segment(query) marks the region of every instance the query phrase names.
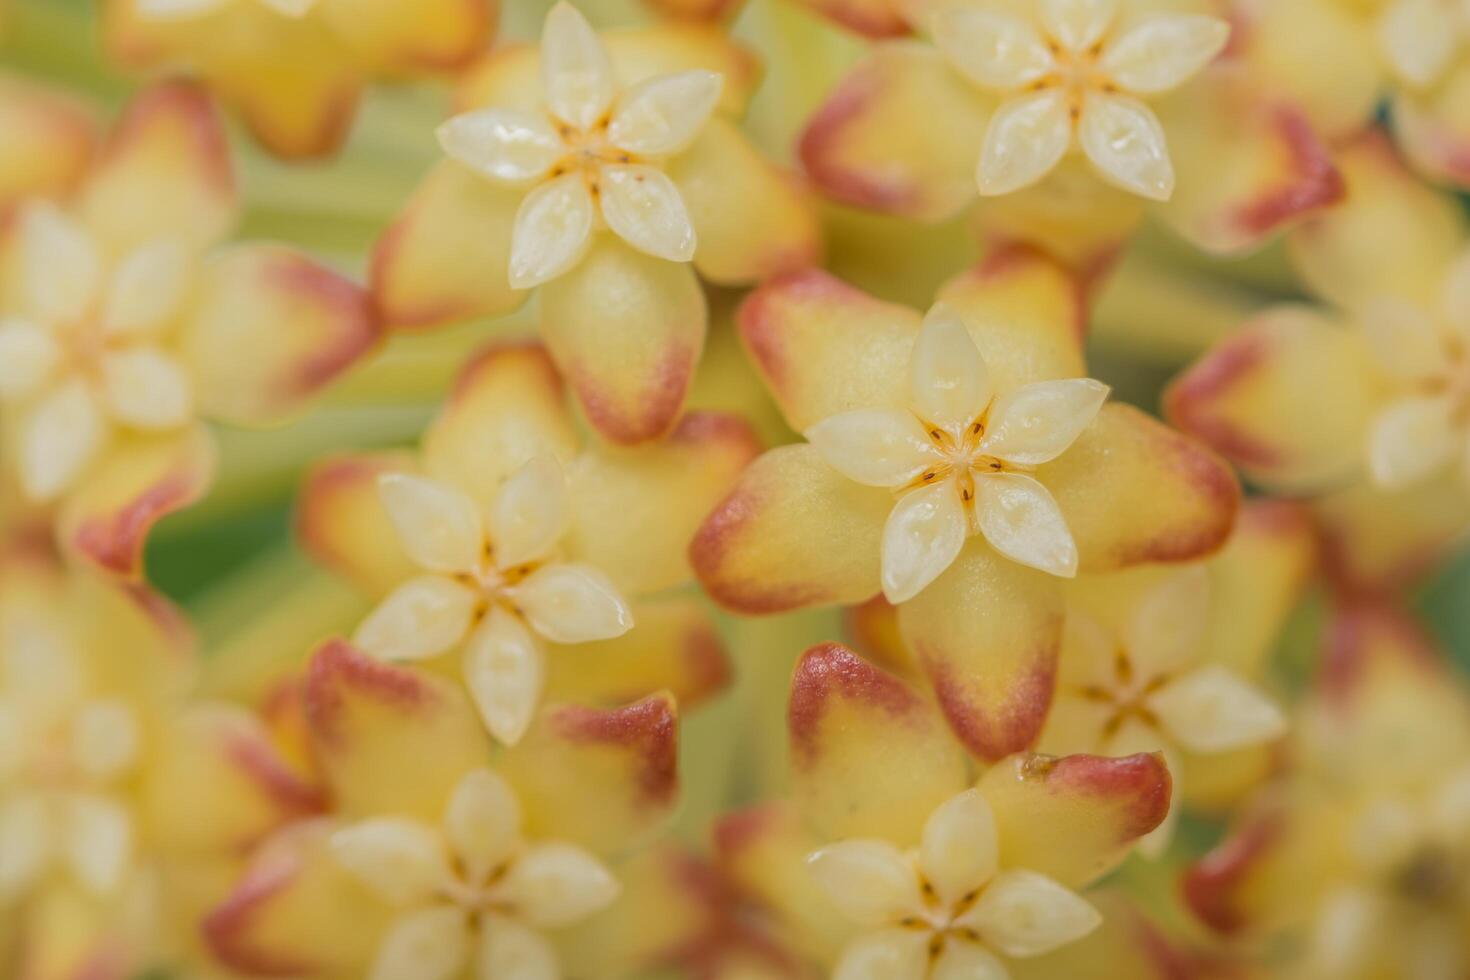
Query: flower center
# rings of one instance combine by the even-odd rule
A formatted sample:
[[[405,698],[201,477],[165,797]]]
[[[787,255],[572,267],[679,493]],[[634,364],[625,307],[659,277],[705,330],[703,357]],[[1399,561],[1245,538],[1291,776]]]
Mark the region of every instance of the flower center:
[[[1093,683],[1077,688],[1077,695],[1087,701],[1107,706],[1110,710],[1105,719],[1100,734],[1100,743],[1104,743],[1117,735],[1129,720],[1136,720],[1156,731],[1161,731],[1161,721],[1147,704],[1148,699],[1172,679],[1164,673],[1148,677],[1140,677],[1126,649],[1120,646],[1115,650],[1113,662],[1113,678],[1111,684]]]
[[[1082,51],[1073,51],[1052,39],[1047,43],[1057,66],[1054,70],[1032,84],[1032,90],[1061,89],[1068,100],[1069,112],[1074,122],[1080,118],[1087,95],[1091,92],[1115,93],[1117,89],[1110,76],[1100,68],[1102,41]]]
[[[496,604],[520,617],[520,611],[508,591],[547,562],[541,561],[528,562],[508,568],[501,568],[495,563],[493,543],[487,538],[477,567],[472,571],[459,573],[453,576],[456,581],[479,594],[480,600],[475,610],[474,621],[478,622],[486,616]]]
[[[977,888],[968,892],[957,901],[948,906],[943,903],[933,885],[921,874],[919,880],[925,908],[923,912],[900,920],[898,924],[901,928],[910,929],[929,933],[928,953],[931,963],[942,954],[947,940],[955,938],[977,943],[981,941],[978,931],[970,927],[956,924],[957,920],[969,912],[979,898],[982,888]]]
[[[581,130],[567,123],[552,120],[565,147],[565,155],[553,166],[548,179],[553,179],[568,173],[580,172],[595,200],[600,195],[601,169],[608,165],[625,165],[643,162],[632,154],[613,145],[608,139],[609,117],[605,117],[590,128]]]
[[[948,479],[953,480],[964,502],[968,504],[975,498],[975,479],[1006,472],[1025,472],[1028,468],[1011,463],[982,451],[981,446],[988,427],[988,415],[992,406],[988,405],[958,434],[940,425],[924,422],[927,436],[940,458],[939,462],[928,467],[906,487],[901,488],[901,493],[919,487],[933,485]]]
[[[1451,421],[1458,427],[1470,429],[1470,351],[1458,336],[1447,331],[1442,342],[1443,350],[1443,369],[1420,379],[1417,386],[1426,395],[1442,397],[1449,401]]]

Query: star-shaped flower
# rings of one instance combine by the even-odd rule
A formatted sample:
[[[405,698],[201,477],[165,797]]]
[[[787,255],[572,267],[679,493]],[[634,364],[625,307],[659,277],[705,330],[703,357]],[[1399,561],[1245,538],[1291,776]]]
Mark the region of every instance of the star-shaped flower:
[[[382,503],[407,554],[426,574],[408,581],[386,598],[358,627],[354,641],[369,654],[390,661],[417,661],[462,648],[464,679],[489,730],[502,742],[514,744],[524,733],[539,702],[547,671],[537,636],[558,643],[581,643],[618,637],[633,627],[632,613],[614,585],[595,566],[557,560],[554,549],[566,531],[570,514],[565,476],[554,456],[534,457],[505,480],[483,516],[472,499],[454,487],[426,477],[389,473],[378,479]]]
[[[1060,456],[1093,420],[1107,395],[1108,387],[1089,378],[1034,382],[1001,394],[994,392],[984,360],[957,312],[939,304],[926,317],[909,358],[910,410],[870,409],[830,416],[803,433],[833,467],[858,483],[892,489],[898,497],[883,533],[883,592],[890,602],[902,602],[919,593],[953,563],[969,534],[981,534],[1000,554],[1055,575],[1075,576],[1078,560],[1076,544],[1050,491],[1034,477],[1035,468]]]
[[[933,28],[936,42],[955,67],[975,84],[1008,95],[989,123],[976,174],[981,194],[1006,194],[1041,180],[1073,148],[1078,146],[1101,176],[1120,187],[1151,199],[1168,200],[1175,181],[1162,124],[1142,100],[1173,90],[1205,67],[1224,47],[1230,32],[1227,22],[1210,16],[1162,14],[1132,21],[1120,18],[1120,0],[1043,0],[1031,7],[1031,19],[988,9],[961,8],[939,15]]]
[[[450,156],[492,180],[529,189],[516,215],[509,260],[510,286],[526,290],[563,274],[584,256],[596,228],[606,227],[636,249],[669,261],[688,262],[695,256],[696,232],[678,188],[663,171],[663,161],[686,150],[696,140],[719,100],[723,81],[720,74],[702,69],[653,76],[622,92],[607,52],[581,12],[563,1],[548,13],[540,44],[544,110],[540,112],[498,107],[474,110],[452,119],[439,129],[440,142]]]
[[[619,894],[618,880],[596,856],[573,843],[523,840],[520,806],[513,789],[491,769],[468,772],[454,788],[440,828],[402,817],[376,817],[335,830],[330,845],[337,860],[381,899],[399,911],[377,951],[369,976],[374,980],[447,980],[467,974],[486,980],[510,976],[556,977],[560,972],[555,951],[540,931],[570,926],[608,906]]]
[[[1037,956],[1084,937],[1102,922],[1099,913],[1084,899],[1046,875],[1022,868],[1000,868],[995,818],[982,792],[971,788],[939,805],[925,823],[919,848],[906,852],[885,840],[853,839],[830,845],[811,854],[809,866],[842,912],[869,932],[846,947],[832,975],[839,980],[884,976],[897,980],[921,980],[926,977],[982,977],[1002,980],[1009,976],[1001,956],[1020,958]]]

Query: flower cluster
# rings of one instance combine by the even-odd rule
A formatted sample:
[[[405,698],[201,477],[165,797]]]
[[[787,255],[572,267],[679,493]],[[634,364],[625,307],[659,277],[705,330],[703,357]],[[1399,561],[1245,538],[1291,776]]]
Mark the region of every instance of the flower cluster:
[[[0,472],[0,975],[25,980],[1326,980],[1464,980],[1470,973],[1470,624],[1463,613],[1470,527],[1470,9],[1460,0],[571,0],[0,0]]]

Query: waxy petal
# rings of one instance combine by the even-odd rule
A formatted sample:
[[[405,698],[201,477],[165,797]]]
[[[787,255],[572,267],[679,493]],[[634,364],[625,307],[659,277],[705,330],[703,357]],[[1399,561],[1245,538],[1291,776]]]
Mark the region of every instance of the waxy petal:
[[[485,108],[455,116],[439,127],[437,134],[441,146],[449,157],[490,179],[511,183],[530,181],[544,176],[567,151],[560,137],[545,117],[524,111],[500,108]]]
[[[1035,184],[1055,168],[1072,144],[1074,124],[1065,95],[1056,89],[1047,89],[1036,93],[1012,98],[1003,103],[992,117],[984,140],[975,177],[981,194],[993,196],[1007,194]]]
[[[1441,83],[1431,92],[1423,95],[1400,91],[1392,103],[1392,130],[1400,151],[1416,170],[1430,179],[1463,188],[1470,184],[1470,115],[1465,106],[1466,93],[1470,91],[1470,69],[1462,56]]]
[[[975,162],[985,134],[990,100],[956,72],[939,52],[925,45],[901,42],[879,45],[855,67],[811,118],[800,139],[799,154],[807,173],[820,190],[832,199],[857,207],[929,221],[939,221],[956,214],[975,197]],[[927,118],[944,118],[945,126],[922,125]]]
[[[884,526],[882,549],[882,581],[884,597],[891,603],[902,603],[920,593],[952,564],[962,548],[969,533],[969,517],[958,487],[947,479],[935,485],[911,490],[903,494],[894,505]]]
[[[1451,63],[1459,49],[1459,37],[1451,24],[1446,23],[1447,5],[1428,0],[1396,0],[1386,6],[1377,24],[1377,35],[1389,64],[1397,74],[1415,88],[1425,88],[1436,82]]]
[[[45,873],[52,851],[53,834],[50,809],[45,799],[38,794],[15,793],[0,803],[0,842],[5,845],[0,851],[0,895],[9,900],[28,894],[37,880]]]
[[[998,847],[994,816],[983,795],[973,787],[946,801],[930,815],[924,826],[918,863],[927,882],[932,885],[941,902],[952,906],[980,886],[990,881],[997,869]]]
[[[463,774],[483,766],[490,748],[478,717],[458,686],[435,675],[373,661],[341,641],[329,641],[313,657],[307,675],[306,708],[312,747],[333,795],[336,811],[347,816],[396,814],[436,822]],[[429,758],[436,760],[433,766],[423,764]]]
[[[568,173],[541,184],[529,192],[522,201],[516,214],[509,257],[509,283],[512,288],[526,290],[555,279],[574,267],[584,256],[592,240],[595,204],[581,173]]]
[[[718,103],[723,82],[716,72],[699,69],[650,78],[625,92],[608,125],[607,138],[614,146],[640,156],[664,156],[680,152],[692,143]]]
[[[490,768],[471,771],[459,782],[449,800],[444,819],[444,831],[455,858],[464,863],[468,875],[474,880],[485,880],[514,850],[520,841],[520,807],[513,790],[505,780]]]
[[[103,331],[110,336],[134,337],[158,334],[171,325],[189,292],[195,271],[192,258],[178,239],[163,239],[146,245],[124,256],[112,272],[101,314]]]
[[[932,810],[964,788],[965,759],[932,705],[902,682],[834,643],[808,649],[794,672],[788,712],[795,797],[805,817],[828,841],[850,837],[876,837],[902,845],[919,842],[923,822]]]
[[[401,214],[377,241],[372,258],[369,288],[387,326],[415,329],[436,327],[478,316],[493,316],[509,311],[521,302],[525,294],[511,286],[509,272],[514,226],[525,191],[491,182],[456,161],[444,161],[431,170],[414,192]]]
[[[848,478],[866,486],[896,488],[910,483],[926,468],[941,461],[922,423],[909,411],[886,409],[861,409],[825,418],[804,431],[803,435],[828,464]]]
[[[1174,680],[1148,698],[1148,704],[1174,739],[1187,749],[1199,753],[1223,752],[1273,740],[1286,732],[1286,721],[1280,709],[1259,690],[1225,667],[1211,663]]]
[[[833,971],[833,980],[923,980],[929,973],[926,937],[920,931],[891,928],[866,934],[854,940],[845,947]]]
[[[1145,676],[1156,677],[1173,674],[1183,665],[1198,655],[1198,649],[1210,624],[1211,603],[1213,598],[1210,575],[1205,566],[1195,565],[1168,575],[1165,580],[1147,590],[1135,604],[1120,638],[1135,669]]]
[[[176,359],[155,349],[138,348],[107,354],[102,361],[102,388],[108,414],[121,425],[145,431],[165,431],[179,427],[192,419],[195,393],[192,380]]]
[[[551,354],[572,385],[591,423],[606,438],[625,445],[661,437],[673,426],[682,407],[703,345],[707,313],[703,294],[691,269],[637,252],[614,236],[599,235],[579,267],[541,290],[542,333]]]
[[[1152,561],[1182,561],[1205,556],[1217,550],[1229,536],[1239,503],[1240,489],[1228,467],[1210,452],[1135,409],[1122,405],[1104,405],[1093,423],[1063,456],[1037,470],[1037,479],[1048,488],[1065,518],[1079,551],[1081,572],[1101,571]]]
[[[1361,334],[1304,307],[1281,307],[1264,312],[1215,347],[1174,381],[1165,394],[1166,413],[1177,426],[1200,439],[1241,467],[1250,477],[1276,488],[1294,491],[1321,490],[1340,483],[1361,469],[1367,429],[1382,385]],[[1334,393],[1330,400],[1316,396],[1321,390]]]
[[[104,446],[109,427],[95,398],[83,380],[73,380],[46,394],[24,416],[21,423],[18,463],[21,486],[32,501],[43,502],[56,499],[72,487]]]
[[[182,331],[183,352],[194,376],[201,412],[234,424],[262,424],[284,421],[368,354],[379,341],[380,328],[367,294],[358,285],[293,248],[271,245],[238,245],[214,254],[203,270],[197,297]]]
[[[1143,754],[1114,759],[1083,755],[1061,757],[1016,755],[989,769],[977,784],[994,811],[1000,840],[1001,867],[1022,868],[1045,875],[1071,889],[1083,887],[1120,863],[1138,839],[1158,825],[1170,808],[1171,779],[1161,757]]]
[[[570,507],[566,477],[555,455],[545,454],[534,458],[510,475],[496,492],[487,516],[496,567],[508,569],[547,555],[566,529]]]
[[[620,708],[603,710],[569,705],[547,708],[517,746],[505,751],[497,768],[514,787],[523,808],[526,833],[531,839],[560,839],[583,845],[600,856],[625,852],[655,833],[673,813],[679,799],[676,711],[668,695],[656,695]]]
[[[560,928],[579,921],[609,905],[618,895],[620,888],[617,880],[605,865],[585,849],[568,843],[535,843],[515,859],[501,884],[519,917],[535,928]]]
[[[169,82],[147,89],[134,99],[110,136],[98,164],[83,187],[78,208],[87,225],[114,254],[124,254],[158,239],[180,239],[197,248],[221,241],[234,225],[239,207],[235,176],[223,124],[211,100],[201,88],[187,82]]]
[[[700,524],[733,485],[745,466],[759,453],[760,443],[751,428],[737,416],[708,412],[688,413],[666,438],[633,451],[592,450],[574,463],[571,485],[572,524],[564,544],[568,556],[601,569],[627,597],[650,593],[688,582],[692,576],[686,551]]]
[[[964,322],[952,308],[940,302],[926,315],[909,359],[910,406],[915,414],[926,422],[939,425],[955,436],[960,436],[990,401],[992,390],[987,368]]]
[[[908,308],[878,300],[821,270],[814,269],[777,278],[754,290],[740,308],[736,322],[743,344],[790,426],[799,431],[831,416],[858,409],[886,408],[901,409],[908,405],[909,395],[902,371],[893,368],[908,362],[920,328],[920,315]]]
[[[431,575],[410,579],[387,596],[358,626],[353,637],[354,644],[370,656],[390,662],[419,660],[437,656],[457,646],[467,635],[480,597],[469,588],[449,578]]]
[[[346,826],[333,834],[330,844],[333,855],[342,866],[385,902],[400,907],[411,907],[430,901],[440,886],[450,878],[449,858],[436,827],[410,819],[391,817],[376,817]]]
[[[1048,877],[1030,870],[1007,869],[988,885],[973,908],[964,917],[966,923],[977,929],[986,945],[1008,956],[1020,958],[1040,955],[1081,938],[1101,925],[1102,917],[1088,902]]]
[[[576,643],[612,638],[628,631],[634,624],[628,605],[607,576],[593,566],[575,563],[553,563],[540,568],[508,591],[534,630],[554,643]]]
[[[599,169],[600,203],[602,214],[612,232],[639,251],[673,262],[689,262],[695,254],[696,238],[694,227],[677,187],[662,170],[646,165],[606,165]]]
[[[665,171],[676,186],[698,240],[693,262],[703,279],[722,285],[741,285],[761,281],[777,274],[809,267],[820,259],[822,243],[816,208],[806,187],[793,175],[771,164],[733,122],[717,117],[710,120],[693,144],[666,164]],[[751,212],[763,215],[758,227],[746,220]]]
[[[95,895],[102,896],[112,893],[121,885],[137,847],[131,813],[119,802],[106,796],[79,793],[63,798],[60,810],[55,816],[58,825],[54,832],[58,834],[59,857],[79,883]]]
[[[1017,473],[997,473],[979,476],[976,481],[975,518],[980,531],[988,543],[1003,555],[1017,562],[1053,575],[1068,578],[1076,575],[1078,564],[1078,549],[1063,514],[1046,486],[1034,478]]]
[[[426,431],[421,444],[426,472],[468,493],[482,511],[490,508],[501,483],[535,457],[549,452],[565,463],[575,455],[580,442],[567,406],[562,381],[545,350],[537,345],[506,345],[489,347],[471,359],[458,376],[447,403]]]
[[[939,705],[956,736],[973,754],[993,760],[1030,746],[1040,732],[1053,692],[1062,623],[1062,600],[1054,578],[1000,556],[980,538],[972,538],[949,569],[925,590],[899,608],[899,623],[905,642],[934,687]]]
[[[1034,466],[1050,461],[1064,452],[1093,421],[1110,391],[1109,387],[1095,380],[1083,378],[1032,383],[1006,393],[997,399],[989,414],[989,429],[980,447],[982,451],[1014,464]]]
[[[1441,470],[1465,451],[1464,436],[1453,418],[1454,408],[1444,397],[1408,397],[1391,402],[1374,416],[1367,434],[1367,460],[1369,473],[1377,485],[1390,490],[1402,489],[1422,481]]]
[[[1078,129],[1078,140],[1086,156],[1104,179],[1124,189],[1153,200],[1167,201],[1173,193],[1175,177],[1163,129],[1153,111],[1139,101],[1123,96],[1089,94],[1084,105]]]
[[[1127,91],[1139,95],[1155,95],[1177,87],[1198,73],[1223,50],[1231,32],[1229,24],[1222,19],[1200,15],[1163,15],[1147,18],[1108,44],[1098,66],[1110,75],[1115,83]]]
[[[74,323],[87,313],[102,283],[102,259],[87,229],[53,203],[36,200],[26,205],[19,215],[17,241],[22,307],[25,314],[46,325]]]
[[[20,401],[36,394],[47,381],[61,362],[62,350],[49,329],[34,323],[22,320],[0,320],[0,401]]]
[[[595,32],[582,14],[572,4],[563,2],[553,7],[546,17],[541,40],[541,75],[547,107],[561,119],[583,130],[588,129],[602,117],[612,103],[617,84],[609,58]]]
[[[463,668],[465,682],[486,727],[498,742],[512,746],[523,737],[540,703],[545,681],[544,655],[528,628],[519,618],[497,605],[471,635],[466,644]]]
[[[933,29],[936,44],[958,71],[974,83],[983,87],[1003,91],[1019,90],[1041,78],[1055,67],[1055,61],[1042,35],[1027,21],[1007,13],[961,7],[941,14],[936,18]]]
[[[929,973],[929,980],[1009,980],[1011,974],[1004,962],[981,945],[962,939],[957,939],[946,943],[943,951]]]
[[[491,915],[482,930],[479,953],[476,962],[480,976],[505,976],[521,978],[525,980],[558,980],[561,974],[555,950],[547,939],[538,932],[511,918]]]
[[[395,921],[384,936],[367,980],[451,980],[459,974],[470,955],[468,923],[462,910],[452,905],[434,905],[408,912]]]
[[[780,447],[759,457],[742,473],[733,491],[709,514],[690,546],[690,559],[697,577],[712,597],[724,607],[748,613],[774,612],[822,604],[861,601],[879,592],[882,530],[893,505],[889,492],[857,485],[831,468],[811,446]]]
[[[1083,52],[1097,43],[1112,25],[1118,14],[1119,0],[1040,0],[1037,7],[1041,22],[1053,39],[1072,52]]]
[[[846,917],[863,926],[871,927],[889,925],[922,911],[924,906],[915,869],[902,850],[885,840],[871,839],[850,839],[826,846],[812,853],[807,860],[807,869],[827,893],[827,897]]]
[[[347,579],[369,595],[383,595],[418,572],[418,568],[406,554],[400,540],[384,510],[378,490],[378,478],[389,473],[412,473],[418,463],[413,453],[391,452],[330,457],[314,465],[308,472],[299,494],[295,523],[296,541],[315,561]]]
[[[423,568],[444,573],[471,573],[477,571],[484,551],[485,537],[481,516],[471,499],[455,487],[430,478],[407,474],[389,473],[378,477],[378,490],[383,507],[392,523],[407,554]]]

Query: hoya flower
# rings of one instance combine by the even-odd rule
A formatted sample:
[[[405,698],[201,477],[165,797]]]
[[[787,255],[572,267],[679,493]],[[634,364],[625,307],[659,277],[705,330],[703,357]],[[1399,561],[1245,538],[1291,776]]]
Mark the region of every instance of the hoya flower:
[[[201,419],[256,425],[282,420],[374,346],[379,332],[364,294],[352,283],[292,248],[262,243],[215,248],[239,211],[233,174],[221,125],[205,96],[187,85],[171,84],[145,91],[129,108],[97,162],[66,207],[42,199],[23,202],[7,233],[8,288],[0,298],[0,409],[8,423],[7,455],[25,493],[35,502],[59,504],[58,530],[66,549],[119,574],[136,574],[144,536],[154,520],[201,497],[211,481],[214,448]]]
[[[597,36],[576,8],[562,2],[548,14],[540,47],[511,46],[498,50],[467,76],[461,92],[462,111],[438,131],[449,159],[436,167],[377,246],[372,277],[376,301],[391,327],[426,328],[507,312],[537,288],[542,336],[599,434],[621,444],[662,437],[676,423],[701,353],[708,315],[699,276],[718,285],[741,286],[815,260],[818,246],[815,212],[798,185],[761,157],[734,122],[752,92],[756,69],[750,54],[715,29],[670,24]]]
[[[1001,760],[972,785],[966,755],[929,699],[834,643],[808,649],[796,666],[788,711],[795,802],[805,822],[784,820],[779,809],[762,808],[722,827],[721,852],[741,881],[749,881],[814,952],[827,951],[836,977],[1011,976],[1011,967],[1080,939],[1100,925],[1100,914],[1077,892],[1120,862],[1135,840],[1158,824],[1169,806],[1169,776],[1159,756],[1136,755],[1121,759],[1017,755]],[[818,846],[803,850],[793,844],[814,837]]]
[[[523,841],[519,801],[505,780],[488,768],[468,772],[454,788],[440,827],[405,818],[373,817],[334,831],[330,847],[335,858],[377,896],[398,912],[381,944],[368,975],[375,980],[450,980],[468,973],[485,980],[516,972],[538,976],[557,975],[556,953],[539,930],[572,925],[607,907],[618,896],[618,881],[598,858],[579,846],[559,841]]]
[[[1292,236],[1293,258],[1311,290],[1332,305],[1326,309],[1299,306],[1270,308],[1221,342],[1175,381],[1166,398],[1172,419],[1209,442],[1257,480],[1278,489],[1320,494],[1366,479],[1381,491],[1399,492],[1447,478],[1470,480],[1470,404],[1465,395],[1470,367],[1463,350],[1470,333],[1470,253],[1465,252],[1465,224],[1457,204],[1412,180],[1380,138],[1368,137],[1343,152],[1344,165],[1355,195],[1337,212],[1311,222]]]
[[[203,930],[220,962],[238,972],[393,978],[526,975],[544,977],[592,975],[612,949],[597,931],[599,917],[618,914],[622,870],[678,805],[677,728],[673,701],[664,694],[612,709],[549,705],[518,745],[495,753],[472,704],[456,683],[420,667],[388,665],[333,640],[312,657],[304,693],[306,736],[334,804],[330,815],[285,827],[258,847],[244,873],[205,919]]]
[[[899,600],[899,627],[958,736],[977,754],[992,760],[1032,745],[1051,699],[1062,620],[1063,576],[1203,557],[1223,544],[1234,518],[1238,492],[1226,468],[1195,445],[1126,405],[1101,405],[1106,388],[1086,379],[1078,327],[1082,316],[1073,282],[1053,264],[1030,252],[1008,251],[941,288],[941,312],[926,321],[915,311],[874,299],[822,273],[811,271],[770,282],[747,299],[738,317],[742,340],[792,428],[807,433],[812,442],[773,449],[755,461],[701,527],[690,549],[695,571],[716,602],[742,613],[768,613],[813,606],[860,603],[881,591]]]
[[[335,151],[348,136],[361,90],[374,78],[448,73],[482,52],[493,31],[496,6],[488,0],[431,0],[407,5],[366,0],[108,0],[102,5],[104,39],[110,55],[129,67],[151,71],[188,71],[200,78],[220,99],[237,110],[255,138],[273,153],[288,158],[318,157]]]
[[[665,443],[634,449],[582,448],[559,378],[541,347],[495,347],[473,360],[462,373],[447,405],[425,433],[420,453],[346,457],[326,464],[310,477],[299,528],[307,549],[381,599],[353,634],[359,648],[380,660],[437,662],[452,657],[488,729],[500,742],[513,745],[524,735],[547,688],[559,696],[617,703],[667,686],[694,701],[723,685],[728,671],[706,615],[691,599],[676,595],[637,600],[689,581],[684,549],[700,518],[754,453],[753,435],[736,419],[712,414],[692,414]]]
[[[1142,100],[1173,90],[1204,68],[1224,47],[1231,31],[1224,20],[1203,15],[1163,14],[1120,23],[1120,3],[1089,0],[1050,0],[1033,6],[1031,20],[989,9],[960,8],[938,15],[933,26],[937,45],[959,72],[976,84],[1006,96],[989,121],[976,177],[982,194],[1004,194],[1035,183],[1047,174],[1068,151],[1078,147],[1103,178],[1141,196],[1167,201],[1176,183],[1162,125]]]
[[[1297,731],[1294,769],[1243,813],[1234,832],[1187,873],[1183,891],[1197,914],[1216,930],[1244,941],[1275,939],[1275,969],[1305,976],[1428,978],[1458,976],[1470,965],[1470,949],[1463,926],[1470,903],[1467,849],[1470,845],[1470,696],[1463,676],[1450,670],[1416,624],[1402,613],[1370,602],[1334,614],[1321,675]]]

